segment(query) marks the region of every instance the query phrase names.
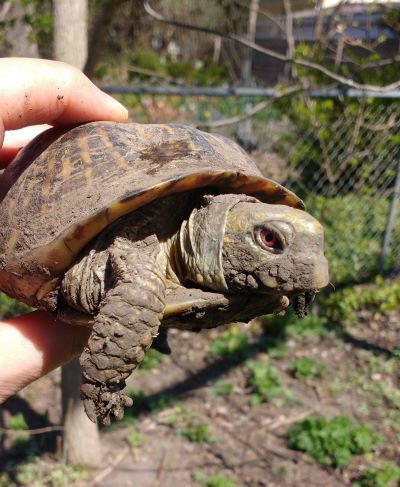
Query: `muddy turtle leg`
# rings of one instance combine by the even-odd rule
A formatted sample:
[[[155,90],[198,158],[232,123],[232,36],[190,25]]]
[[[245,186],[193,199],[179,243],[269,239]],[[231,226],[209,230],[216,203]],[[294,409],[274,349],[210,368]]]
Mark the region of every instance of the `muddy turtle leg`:
[[[165,282],[164,273],[157,259],[159,252],[158,241],[141,242],[140,248],[134,248],[130,241],[117,238],[110,250],[110,261],[115,284],[106,294],[95,319],[91,336],[80,360],[82,371],[81,397],[84,402],[85,409],[90,419],[95,422],[97,417],[102,424],[109,424],[112,416],[121,419],[124,413],[124,406],[132,406],[132,400],[124,394],[125,380],[142,361],[146,350],[150,347],[152,340],[156,336],[165,305]]]

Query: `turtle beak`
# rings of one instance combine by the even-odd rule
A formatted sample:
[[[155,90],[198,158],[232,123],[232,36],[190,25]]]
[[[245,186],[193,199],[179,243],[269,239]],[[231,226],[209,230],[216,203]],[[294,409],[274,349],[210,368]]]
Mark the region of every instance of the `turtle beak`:
[[[316,260],[313,267],[313,273],[314,289],[318,290],[321,289],[329,284],[329,279],[328,262],[324,255],[320,255]]]
[[[317,291],[323,288],[329,284],[329,279],[328,262],[323,254],[319,254],[309,258],[303,259],[298,263],[294,263],[294,267],[289,271],[285,272],[278,267],[273,272],[269,269],[263,272],[258,273],[258,278],[267,289],[283,291],[289,294],[297,294],[306,291],[312,290]],[[297,279],[289,279],[285,280],[286,273],[297,277]]]

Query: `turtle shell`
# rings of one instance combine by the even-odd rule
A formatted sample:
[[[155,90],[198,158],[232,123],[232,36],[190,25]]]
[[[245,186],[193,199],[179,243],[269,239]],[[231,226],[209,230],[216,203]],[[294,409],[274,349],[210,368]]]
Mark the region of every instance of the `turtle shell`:
[[[303,203],[297,196],[277,183],[263,177],[252,160],[237,144],[226,138],[181,125],[121,124],[110,122],[93,122],[66,129],[55,128],[42,133],[23,149],[4,173],[0,182],[0,289],[21,300],[35,305],[58,284],[60,278],[69,267],[81,249],[107,226],[122,216],[160,197],[197,188],[210,187],[219,192],[241,193],[252,195],[265,202],[288,205],[297,208],[303,208]]]

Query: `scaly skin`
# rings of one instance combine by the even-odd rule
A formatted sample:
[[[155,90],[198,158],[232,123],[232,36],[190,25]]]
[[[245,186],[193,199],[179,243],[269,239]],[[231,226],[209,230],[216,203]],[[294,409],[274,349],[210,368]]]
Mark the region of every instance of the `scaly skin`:
[[[115,280],[115,286],[107,292],[95,320],[92,333],[80,360],[83,377],[81,394],[87,414],[92,421],[96,421],[96,416],[102,424],[109,424],[113,415],[120,420],[124,414],[124,407],[132,405],[132,400],[121,391],[125,386],[125,379],[139,366],[158,331],[159,324],[164,310],[165,280],[157,258],[160,252],[160,247],[156,238],[149,237],[143,241],[139,252],[137,247],[133,247],[131,241],[120,237],[115,240],[113,246],[109,249],[112,269]]]
[[[268,205],[248,196],[231,194],[209,195],[194,201],[192,192],[158,200],[109,226],[65,274],[61,288],[66,306],[62,309],[68,318],[68,308],[78,311],[78,322],[84,313],[93,316],[93,330],[88,345],[81,358],[83,376],[82,395],[89,418],[108,424],[112,417],[122,418],[125,407],[133,403],[122,391],[125,386],[125,380],[143,359],[144,354],[158,334],[158,328],[162,319],[166,320],[165,325],[172,326],[180,321],[189,328],[211,327],[235,319],[250,318],[288,306],[286,294],[294,295],[324,286],[328,279],[326,259],[323,255],[323,234],[319,223],[304,212],[279,205]],[[277,248],[270,249],[260,242],[260,230],[265,229],[276,234]],[[195,284],[202,289],[189,290]]]

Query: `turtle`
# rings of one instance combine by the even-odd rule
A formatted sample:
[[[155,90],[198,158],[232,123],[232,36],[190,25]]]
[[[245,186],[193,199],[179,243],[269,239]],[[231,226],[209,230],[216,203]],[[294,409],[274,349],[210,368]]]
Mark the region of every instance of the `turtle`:
[[[151,344],[168,353],[166,330],[173,327],[196,331],[236,321],[243,321],[287,307],[289,301],[303,303],[328,283],[328,266],[323,247],[323,227],[305,210],[302,200],[280,184],[264,177],[246,152],[234,142],[221,135],[203,132],[190,126],[175,124],[114,123],[105,121],[85,123],[72,127],[52,128],[38,136],[22,149],[0,179],[0,290],[32,307],[48,310],[56,318],[71,324],[92,327],[89,340],[80,358],[82,375],[81,394],[87,415],[91,420],[107,424],[114,418],[120,419],[133,401],[124,392],[127,377],[139,366]]]

